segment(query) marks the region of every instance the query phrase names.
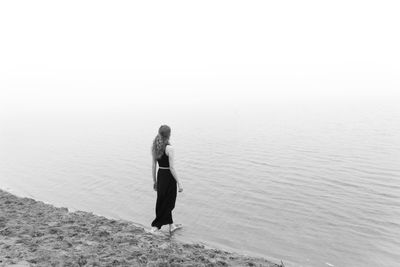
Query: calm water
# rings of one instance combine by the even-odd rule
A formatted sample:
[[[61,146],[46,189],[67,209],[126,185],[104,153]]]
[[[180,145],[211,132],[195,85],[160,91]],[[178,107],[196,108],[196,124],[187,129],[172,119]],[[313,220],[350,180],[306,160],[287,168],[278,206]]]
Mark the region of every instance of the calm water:
[[[94,112],[62,114],[14,113],[2,114],[0,127],[0,187],[22,196],[27,196],[60,206],[89,211],[110,217],[129,220],[148,226],[154,217],[155,193],[152,189],[150,145],[159,125],[165,122],[172,127],[171,142],[176,148],[178,173],[183,181],[184,192],[178,196],[174,219],[187,227],[176,234],[178,239],[186,241],[199,241],[209,245],[247,254],[282,260],[289,266],[400,266],[400,108],[396,99],[336,99],[322,101],[282,101],[278,103],[271,101],[264,104],[219,106],[184,105],[166,109],[161,107],[155,109],[134,107],[124,112]]]

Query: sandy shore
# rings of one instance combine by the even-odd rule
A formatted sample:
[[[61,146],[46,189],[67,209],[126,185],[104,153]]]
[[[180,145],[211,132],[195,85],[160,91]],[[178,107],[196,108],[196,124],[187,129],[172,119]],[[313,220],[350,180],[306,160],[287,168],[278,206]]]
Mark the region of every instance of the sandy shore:
[[[184,244],[167,235],[156,236],[130,222],[112,220],[86,212],[69,212],[67,208],[58,208],[48,204],[28,198],[21,198],[4,191],[0,190],[0,266],[272,266],[277,267],[280,266],[264,259],[248,257],[215,249],[211,249],[198,244]]]

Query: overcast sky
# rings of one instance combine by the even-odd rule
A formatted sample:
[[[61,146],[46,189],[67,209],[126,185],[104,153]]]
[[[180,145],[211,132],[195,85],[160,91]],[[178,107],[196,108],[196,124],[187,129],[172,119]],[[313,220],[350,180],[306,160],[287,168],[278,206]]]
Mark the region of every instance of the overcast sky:
[[[176,103],[189,101],[207,103],[225,101],[229,96],[229,101],[259,101],[263,98],[342,95],[390,95],[396,97],[400,96],[400,5],[396,1],[161,1],[1,1],[0,6],[0,103],[3,109],[39,109],[52,110],[91,106],[95,107],[129,105],[133,103],[144,105],[166,101]]]

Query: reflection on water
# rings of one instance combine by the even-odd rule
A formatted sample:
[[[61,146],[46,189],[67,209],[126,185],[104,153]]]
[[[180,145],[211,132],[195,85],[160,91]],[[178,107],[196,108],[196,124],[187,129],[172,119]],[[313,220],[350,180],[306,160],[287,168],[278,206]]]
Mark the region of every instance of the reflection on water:
[[[184,184],[184,192],[178,196],[174,219],[184,224],[186,229],[176,234],[179,239],[186,241],[197,241],[247,254],[283,259],[288,265],[315,266],[394,266],[400,259],[400,111],[397,106],[384,103],[365,102],[361,103],[339,103],[291,106],[268,105],[264,106],[217,108],[196,107],[191,110],[134,110],[121,114],[42,115],[31,115],[3,117],[1,121],[0,186],[17,194],[76,209],[91,211],[106,216],[130,220],[148,226],[154,217],[155,193],[152,189],[150,145],[159,125],[166,122],[172,126],[172,143],[176,147],[178,172]]]

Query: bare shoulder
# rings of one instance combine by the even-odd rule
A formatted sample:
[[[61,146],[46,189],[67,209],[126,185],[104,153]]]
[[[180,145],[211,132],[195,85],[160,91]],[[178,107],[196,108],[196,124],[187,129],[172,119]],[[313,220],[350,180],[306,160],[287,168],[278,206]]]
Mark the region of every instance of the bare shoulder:
[[[174,151],[173,147],[171,145],[167,145],[165,149],[167,155],[169,156],[171,152],[172,154]]]

